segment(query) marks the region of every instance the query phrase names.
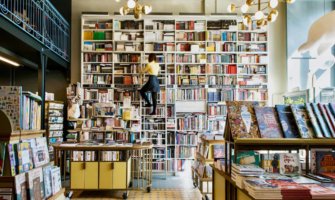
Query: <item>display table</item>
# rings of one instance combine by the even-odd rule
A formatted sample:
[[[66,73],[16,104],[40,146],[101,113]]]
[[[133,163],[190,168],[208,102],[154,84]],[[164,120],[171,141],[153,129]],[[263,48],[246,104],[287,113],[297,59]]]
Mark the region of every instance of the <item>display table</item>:
[[[66,178],[66,172],[70,173],[70,189],[75,190],[124,190],[123,197],[126,200],[129,188],[136,189],[145,189],[150,193],[152,180],[152,145],[139,145],[135,144],[131,146],[125,145],[116,145],[98,144],[94,145],[80,144],[65,144],[67,143],[53,145],[55,156],[55,165],[62,167],[62,177],[64,181]],[[108,153],[113,156],[106,160],[106,154]]]

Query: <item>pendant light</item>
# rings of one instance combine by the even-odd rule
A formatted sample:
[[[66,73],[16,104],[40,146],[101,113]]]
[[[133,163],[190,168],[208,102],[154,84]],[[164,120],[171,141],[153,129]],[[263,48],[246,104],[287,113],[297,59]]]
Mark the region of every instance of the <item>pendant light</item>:
[[[143,13],[144,14],[148,14],[152,12],[152,6],[150,5],[142,5],[137,1],[139,0],[128,0],[127,4],[122,7],[121,7],[119,11],[121,15],[126,15],[132,11],[133,11],[135,20],[136,19],[140,19]]]

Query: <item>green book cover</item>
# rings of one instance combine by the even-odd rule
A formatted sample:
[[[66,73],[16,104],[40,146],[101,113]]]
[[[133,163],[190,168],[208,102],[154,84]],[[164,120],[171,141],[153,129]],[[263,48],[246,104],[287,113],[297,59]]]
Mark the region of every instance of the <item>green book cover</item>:
[[[250,164],[254,164],[258,166],[260,165],[260,155],[254,151],[240,151],[239,153],[238,151],[236,162],[237,160],[237,164],[247,165]]]

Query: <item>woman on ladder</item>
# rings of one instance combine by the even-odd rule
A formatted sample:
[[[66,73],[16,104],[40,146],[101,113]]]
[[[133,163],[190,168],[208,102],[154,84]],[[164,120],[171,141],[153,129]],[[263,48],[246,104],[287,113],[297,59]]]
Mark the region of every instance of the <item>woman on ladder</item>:
[[[141,88],[140,93],[142,97],[145,101],[146,103],[144,107],[153,107],[153,111],[149,114],[152,115],[156,115],[157,99],[157,94],[160,90],[160,87],[158,77],[157,77],[160,70],[160,67],[158,63],[156,63],[156,55],[154,54],[149,54],[149,58],[148,59],[149,63],[146,66],[142,71],[142,73],[147,73],[149,74],[149,78],[145,85]],[[151,104],[147,95],[146,92],[151,92],[152,100],[152,104]]]

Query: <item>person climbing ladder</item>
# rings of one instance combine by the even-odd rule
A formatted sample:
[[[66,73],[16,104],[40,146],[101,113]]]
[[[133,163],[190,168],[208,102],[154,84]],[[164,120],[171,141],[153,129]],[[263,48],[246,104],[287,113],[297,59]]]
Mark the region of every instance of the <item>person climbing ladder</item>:
[[[147,73],[149,74],[149,78],[145,85],[140,89],[140,93],[142,97],[145,101],[146,103],[144,107],[153,107],[153,111],[149,114],[152,115],[156,115],[157,99],[157,95],[159,91],[160,93],[160,87],[158,77],[157,77],[160,70],[160,67],[158,63],[156,63],[156,55],[154,54],[149,54],[149,58],[148,59],[149,63],[146,66],[141,72],[143,75],[143,73]],[[151,92],[152,100],[152,104],[151,104],[147,95],[146,92]]]

